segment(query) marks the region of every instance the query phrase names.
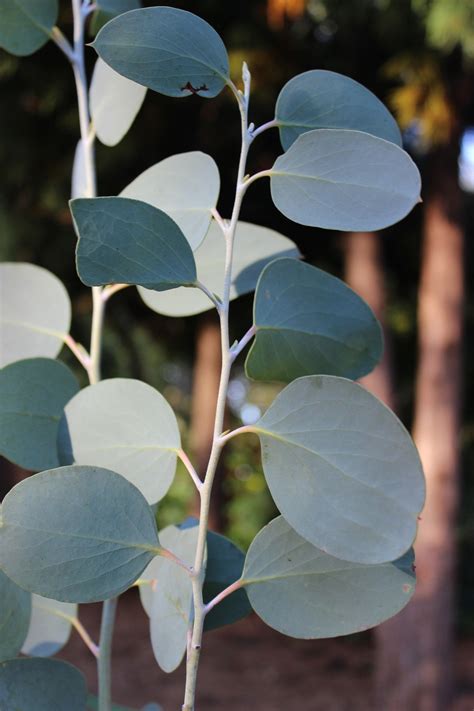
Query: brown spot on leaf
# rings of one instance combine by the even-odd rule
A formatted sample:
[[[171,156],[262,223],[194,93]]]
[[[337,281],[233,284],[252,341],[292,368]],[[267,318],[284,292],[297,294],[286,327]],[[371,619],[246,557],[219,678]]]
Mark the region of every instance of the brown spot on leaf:
[[[181,86],[181,91],[188,91],[195,95],[202,91],[207,91],[209,90],[206,84],[204,84],[199,87],[195,87],[188,81],[182,88]]]
[[[402,588],[403,590],[403,592],[408,593],[411,591],[412,587],[412,586],[408,584],[404,584]]]

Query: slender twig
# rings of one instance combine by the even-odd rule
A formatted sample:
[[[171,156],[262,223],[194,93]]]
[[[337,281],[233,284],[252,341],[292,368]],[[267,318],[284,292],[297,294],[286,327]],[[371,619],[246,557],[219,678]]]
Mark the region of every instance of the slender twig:
[[[184,570],[189,575],[194,575],[194,569],[186,564],[186,563],[169,550],[164,548],[159,548],[159,555],[166,558],[170,560],[176,564]]]
[[[246,179],[245,184],[244,182],[245,190],[253,183],[262,178],[267,177],[271,177],[272,173],[274,172],[270,169],[266,170],[264,170],[254,174]]]
[[[210,601],[205,605],[205,613],[206,615],[218,604],[224,600],[224,599],[243,586],[243,580],[239,579],[227,587],[217,595]]]
[[[222,446],[223,446],[231,439],[241,434],[252,433],[256,432],[255,426],[251,425],[245,425],[220,436],[219,440]]]
[[[241,340],[234,345],[231,349],[231,356],[233,362],[239,354],[252,339],[255,335],[256,331],[255,325],[252,326],[244,335]]]
[[[198,491],[202,491],[203,483],[191,462],[188,456],[183,449],[179,449],[181,450],[177,450],[177,455],[180,459],[186,468],[192,479]]]
[[[211,211],[211,213],[213,217],[223,232],[227,229],[227,222],[220,214],[215,207]]]
[[[195,287],[201,290],[210,300],[218,311],[219,311],[221,307],[221,303],[218,299],[201,281],[197,280],[195,284]]]
[[[212,447],[201,493],[201,500],[199,526],[192,583],[193,593],[194,619],[192,625],[192,634],[187,656],[185,696],[182,711],[194,711],[197,674],[200,656],[205,616],[205,606],[203,601],[204,561],[212,488],[222,447],[221,436],[223,426],[227,393],[232,361],[229,342],[229,307],[232,278],[232,263],[235,234],[243,198],[246,189],[244,179],[248,151],[252,140],[248,130],[248,112],[251,76],[244,62],[243,73],[244,92],[238,90],[233,83],[229,82],[231,90],[237,100],[241,116],[241,126],[242,140],[233,210],[230,222],[223,230],[226,238],[226,249],[222,303],[219,311],[221,331],[221,346],[222,352],[220,381],[217,402]]]
[[[98,673],[98,701],[99,711],[111,711],[112,707],[111,696],[111,654],[112,642],[118,598],[114,598],[105,601],[103,604],[99,645],[99,654],[97,659]]]
[[[101,297],[104,302],[108,301],[110,297],[120,291],[130,287],[130,284],[115,284],[104,287],[102,291]]]
[[[279,123],[277,119],[276,118],[264,124],[263,124],[259,127],[252,130],[251,133],[252,139],[254,139],[259,135],[265,131],[272,128],[277,127],[278,127]]]
[[[68,617],[72,625],[92,654],[98,659],[99,653],[99,647],[95,644],[87,631],[80,621],[76,618]]]
[[[71,45],[59,28],[55,26],[51,31],[50,35],[51,39],[59,48],[65,55],[70,62],[73,62],[75,58],[73,49]]]
[[[63,337],[63,341],[69,348],[86,371],[89,372],[90,365],[91,361],[89,354],[83,346],[75,341],[70,334],[65,334]]]

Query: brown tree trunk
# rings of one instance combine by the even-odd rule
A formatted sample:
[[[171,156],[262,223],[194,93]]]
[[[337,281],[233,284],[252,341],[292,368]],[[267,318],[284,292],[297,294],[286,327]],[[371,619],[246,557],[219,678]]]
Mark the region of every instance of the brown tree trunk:
[[[371,307],[383,328],[385,345],[383,358],[377,367],[368,375],[361,379],[361,383],[370,391],[391,408],[395,408],[395,401],[392,374],[390,337],[385,325],[386,289],[382,250],[379,236],[375,233],[357,232],[345,234],[344,243],[345,265],[345,279],[349,286],[361,296]]]
[[[221,361],[221,345],[219,325],[215,319],[206,314],[200,320],[196,337],[196,352],[193,379],[190,443],[197,470],[202,479],[205,473],[212,445],[215,414],[220,377]],[[220,473],[218,470],[215,486],[209,521],[211,529],[219,529],[222,523],[219,491],[220,487]],[[193,506],[193,513],[197,513],[200,507],[197,496]]]
[[[376,708],[391,711],[446,711],[449,707],[452,689],[452,665],[454,630],[454,606],[456,546],[455,527],[458,498],[458,472],[459,460],[458,439],[460,411],[463,289],[463,231],[460,218],[460,197],[452,157],[440,154],[432,167],[432,173],[437,179],[425,204],[423,246],[418,311],[419,348],[414,425],[414,435],[423,464],[427,481],[427,499],[420,523],[415,548],[416,556],[417,590],[411,603],[397,616],[379,628],[376,679]]]

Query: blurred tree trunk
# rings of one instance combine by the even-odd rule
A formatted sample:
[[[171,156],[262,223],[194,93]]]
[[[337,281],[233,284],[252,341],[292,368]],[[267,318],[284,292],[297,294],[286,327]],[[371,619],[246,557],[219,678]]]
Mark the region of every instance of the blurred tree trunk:
[[[201,478],[204,477],[212,445],[215,414],[220,377],[221,361],[221,348],[220,329],[217,320],[210,315],[206,314],[200,317],[196,338],[196,352],[193,377],[190,443],[196,468]],[[222,521],[220,488],[221,472],[219,468],[214,489],[209,522],[210,527],[217,530],[221,528]],[[193,513],[199,513],[199,498],[197,495],[193,507]]]
[[[391,347],[389,334],[385,326],[386,289],[381,240],[377,233],[358,232],[345,234],[344,241],[345,267],[345,280],[371,307],[383,328],[385,345],[383,359],[375,369],[360,381],[364,386],[392,409],[395,409],[395,400],[392,380]]]
[[[428,174],[427,196],[424,211],[423,244],[418,310],[418,331],[419,349],[413,434],[421,456],[427,480],[427,498],[416,542],[417,590],[413,600],[400,614],[379,628],[376,679],[376,708],[389,711],[447,711],[452,691],[452,666],[454,646],[454,609],[456,546],[455,527],[458,499],[458,471],[459,461],[458,438],[460,411],[463,299],[463,231],[461,217],[461,196],[457,180],[457,144],[433,153]]]

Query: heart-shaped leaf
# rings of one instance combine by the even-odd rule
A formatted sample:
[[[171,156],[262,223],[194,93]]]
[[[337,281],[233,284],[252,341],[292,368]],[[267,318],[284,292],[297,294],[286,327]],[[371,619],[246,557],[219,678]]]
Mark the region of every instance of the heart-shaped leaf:
[[[350,634],[370,628],[397,614],[409,601],[415,591],[415,580],[412,550],[396,561],[375,565],[364,565],[343,561],[326,554],[298,535],[288,524],[283,517],[278,517],[260,531],[252,543],[247,554],[243,576],[250,602],[257,614],[270,626],[288,636],[307,639],[326,638]]]
[[[146,93],[146,88],[120,75],[98,57],[93,74],[90,89],[90,108],[92,119],[97,136],[102,143],[108,146],[114,146],[120,142],[132,125],[143,103]]]
[[[31,597],[30,593],[20,588],[8,577],[0,569],[0,598],[1,602],[0,609],[0,661],[15,657],[19,652],[28,632],[31,614]]]
[[[69,332],[71,316],[71,307],[68,295],[63,285],[58,278],[48,271],[36,265],[24,263],[0,263],[0,301],[2,305],[0,312],[0,341],[2,345],[0,352],[0,367],[21,359],[36,357],[56,357],[61,349],[65,337]]]
[[[77,617],[77,605],[73,603],[67,603],[45,598],[33,593],[32,598],[31,618],[27,635],[21,650],[23,654],[32,656],[49,657],[61,650],[68,641],[70,636],[72,625]]]
[[[19,56],[24,56],[32,54],[40,48],[49,40],[51,31],[56,23],[58,12],[58,0],[0,0],[0,47],[12,54]]]
[[[396,223],[408,214],[420,199],[420,177],[417,167],[407,153],[393,143],[360,131],[329,129],[311,130],[299,136],[286,153],[278,157],[270,173],[272,199],[277,208],[288,218],[300,224],[343,231],[375,231]]]
[[[117,378],[103,381],[85,388],[68,403],[59,428],[58,447],[61,464],[95,465],[110,469],[124,476],[140,490],[149,503],[156,503],[166,494],[173,480],[176,468],[176,452],[181,446],[178,425],[173,410],[160,393],[150,386],[137,380]]]
[[[80,671],[68,663],[56,660],[36,658],[29,659],[23,658],[9,660],[0,664],[0,708],[5,711],[67,711],[86,711],[86,699],[87,695],[85,679]]]
[[[79,240],[76,253],[77,271],[82,281],[88,286],[96,286],[117,283],[134,284],[161,291],[184,285],[191,286],[196,282],[196,268],[191,248],[180,229],[168,215],[152,206],[140,201],[117,197],[88,199],[71,200],[70,206]]]
[[[210,156],[199,151],[194,151],[171,156],[148,168],[123,190],[120,196],[139,200],[150,204],[168,214],[181,229],[193,250],[199,246],[208,231],[212,216],[212,211],[216,206],[220,188],[220,177],[216,163]]]
[[[239,222],[236,231],[233,261],[233,276],[230,294],[231,300],[250,292],[254,289],[260,274],[265,265],[279,256],[298,257],[299,252],[295,244],[289,239],[270,229],[244,222]],[[222,286],[225,261],[225,240],[219,225],[213,220],[204,240],[195,253],[198,278],[212,292],[222,298]],[[156,312],[175,317],[198,314],[212,308],[212,304],[206,295],[199,291],[182,288],[175,290],[172,294],[164,292],[159,293],[141,288],[139,288],[139,293],[146,304]]]
[[[383,103],[371,92],[361,84],[346,76],[334,72],[322,70],[310,70],[294,77],[284,86],[279,95],[276,106],[276,120],[279,126],[281,142],[284,150],[288,150],[293,143],[301,134],[314,129],[351,129],[365,132],[394,143],[401,147],[402,141],[400,131],[395,120]]]
[[[0,370],[0,453],[9,460],[26,469],[38,470],[60,466],[57,451],[58,427],[65,405],[79,390],[78,382],[72,372],[61,362],[45,358],[36,358],[17,361]]]
[[[294,381],[281,392],[260,420],[249,429],[257,433],[261,440],[264,473],[274,500],[284,517],[299,535],[329,554],[347,561],[372,564],[390,561],[404,554],[413,542],[417,527],[417,517],[424,503],[424,478],[418,454],[410,436],[396,416],[376,398],[359,385],[349,380],[330,376],[307,376]]]
[[[246,361],[246,372],[249,377],[258,380],[273,380],[287,382],[304,375],[315,374],[335,375],[356,379],[370,372],[380,360],[383,349],[383,340],[381,328],[369,306],[353,291],[338,279],[314,267],[292,259],[279,259],[269,264],[262,272],[257,287],[254,304],[254,323],[256,330],[256,337]]]
[[[206,22],[190,12],[168,7],[151,7],[130,12],[116,18],[102,28],[95,41],[93,46],[105,62],[122,75],[164,95],[175,97],[183,97],[195,94],[209,99],[218,95],[229,81],[229,63],[226,48],[216,31]]]
[[[6,574],[22,587],[43,596],[67,602],[89,602],[103,600],[116,596],[128,588],[139,576],[154,556],[161,553],[153,513],[140,491],[119,474],[103,469],[84,466],[70,466],[42,472],[22,481],[9,492],[2,503],[2,526],[0,530],[0,563]]]

